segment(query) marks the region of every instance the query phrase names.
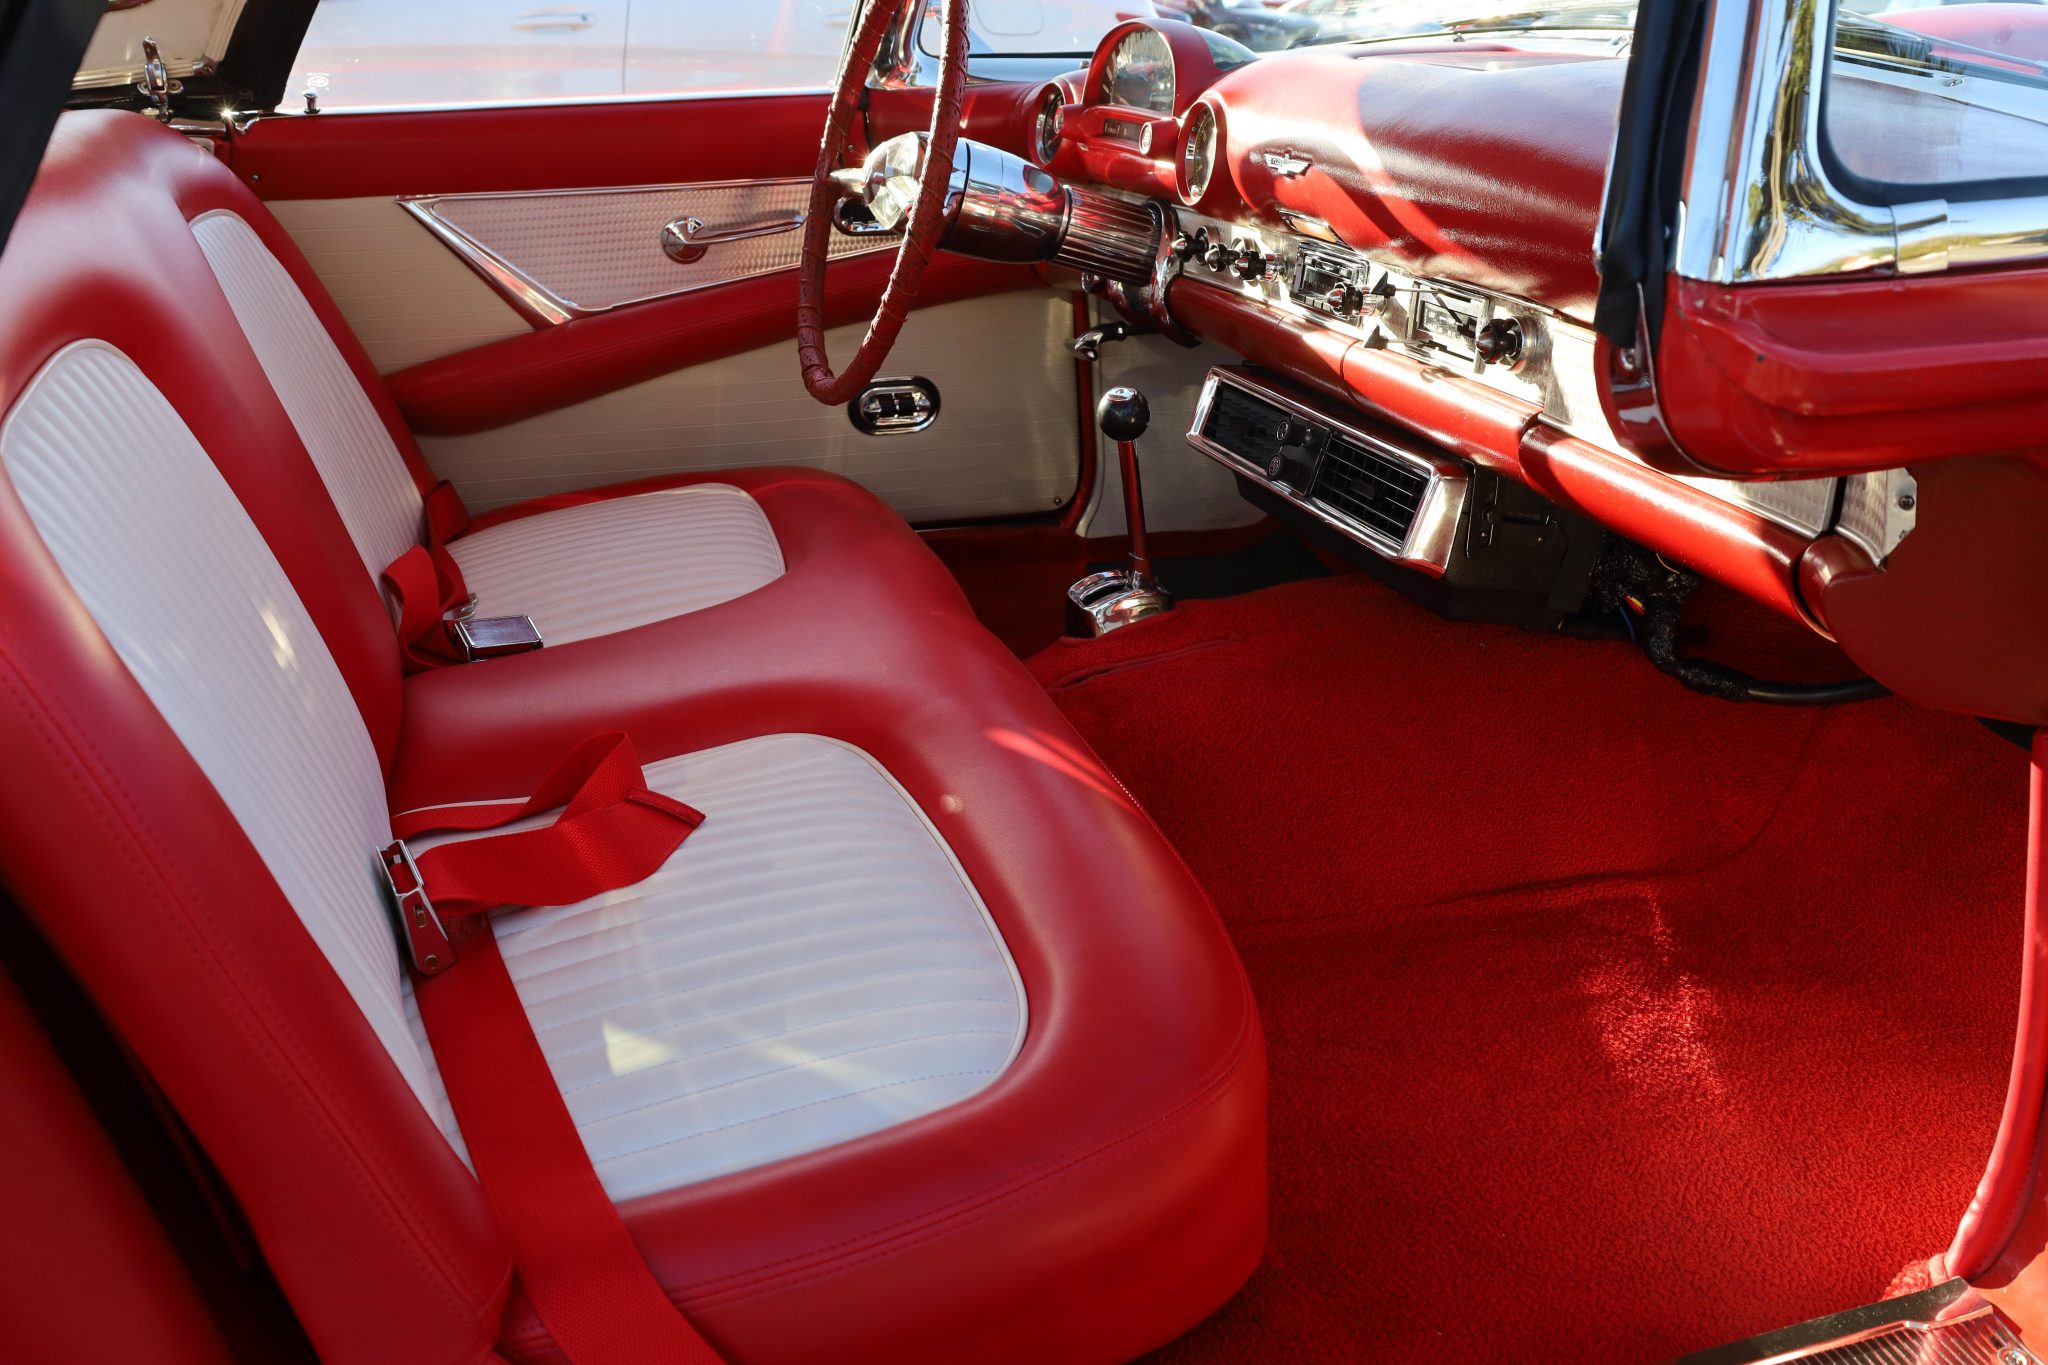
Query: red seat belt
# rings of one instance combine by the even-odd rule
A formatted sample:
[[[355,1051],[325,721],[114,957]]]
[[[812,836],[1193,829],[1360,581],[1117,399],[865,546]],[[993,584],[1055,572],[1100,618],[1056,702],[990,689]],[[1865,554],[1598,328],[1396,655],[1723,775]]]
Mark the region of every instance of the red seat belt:
[[[520,1278],[556,1344],[574,1365],[637,1365],[645,1361],[714,1365],[721,1358],[680,1313],[652,1274],[599,1180],[500,954],[488,917],[495,908],[567,904],[638,882],[656,871],[704,818],[695,809],[646,788],[644,772],[623,732],[586,740],[564,757],[526,801],[447,807],[400,815],[392,823],[399,840],[381,855],[413,959],[418,1007],[478,1180],[511,1245]],[[545,827],[441,845],[414,857],[402,840],[432,831],[490,829],[563,805],[558,820]]]
[[[398,608],[398,628],[402,657],[409,673],[464,662],[462,653],[449,642],[444,622],[450,612],[468,610],[475,605],[447,543],[468,527],[468,513],[452,485],[443,480],[424,497],[422,543],[407,550],[382,571],[381,581]]]

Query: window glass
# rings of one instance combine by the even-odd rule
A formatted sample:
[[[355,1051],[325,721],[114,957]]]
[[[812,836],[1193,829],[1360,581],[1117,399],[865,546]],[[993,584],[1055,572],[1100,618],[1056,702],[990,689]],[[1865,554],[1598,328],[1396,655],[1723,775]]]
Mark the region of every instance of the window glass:
[[[510,103],[646,95],[823,89],[832,84],[854,0],[410,0],[319,0],[287,90],[290,105],[311,89],[324,109],[469,103]]]
[[[1958,197],[2012,192],[1989,182],[2048,178],[2048,3],[1930,4],[1923,0],[1845,0],[1835,14],[1834,55],[1825,102],[1825,131],[1838,166],[1882,199]]]

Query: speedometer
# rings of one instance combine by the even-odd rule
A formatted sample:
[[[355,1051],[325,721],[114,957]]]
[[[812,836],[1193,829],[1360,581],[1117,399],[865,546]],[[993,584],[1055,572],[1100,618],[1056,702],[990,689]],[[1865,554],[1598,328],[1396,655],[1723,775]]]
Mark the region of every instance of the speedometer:
[[[1172,53],[1165,38],[1152,29],[1135,29],[1118,41],[1107,58],[1100,97],[1103,103],[1168,115],[1173,112],[1175,85]]]

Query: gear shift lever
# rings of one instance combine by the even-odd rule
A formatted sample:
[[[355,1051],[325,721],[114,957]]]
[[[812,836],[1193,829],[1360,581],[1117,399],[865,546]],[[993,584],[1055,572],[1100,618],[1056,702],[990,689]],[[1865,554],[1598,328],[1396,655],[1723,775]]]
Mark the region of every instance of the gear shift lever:
[[[1105,393],[1096,411],[1101,430],[1117,445],[1130,545],[1129,568],[1088,575],[1068,589],[1070,633],[1097,636],[1172,609],[1171,596],[1154,580],[1147,542],[1141,484],[1135,444],[1147,429],[1150,417],[1148,400],[1135,388],[1115,387]]]

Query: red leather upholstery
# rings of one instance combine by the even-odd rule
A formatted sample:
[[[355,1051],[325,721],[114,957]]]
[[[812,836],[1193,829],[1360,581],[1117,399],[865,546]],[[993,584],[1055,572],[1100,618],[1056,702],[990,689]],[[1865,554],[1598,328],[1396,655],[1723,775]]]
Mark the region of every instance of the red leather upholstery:
[[[10,1358],[28,1361],[154,1361],[166,1365],[223,1365],[232,1358],[143,1198],[12,981],[0,971],[0,1095],[6,1095],[6,1118],[0,1121],[0,1199],[9,1213],[0,1237],[0,1281],[7,1285],[6,1351]]]
[[[74,338],[103,337],[135,359],[208,449],[302,596],[390,763],[392,808],[523,791],[572,741],[623,727],[648,760],[751,736],[804,730],[846,740],[877,758],[926,812],[975,884],[1009,947],[1030,1000],[1030,1033],[1010,1070],[968,1102],[839,1146],[631,1202],[622,1212],[661,1282],[728,1357],[737,1360],[1115,1360],[1180,1333],[1234,1292],[1257,1260],[1264,1236],[1264,1055],[1256,1014],[1228,939],[1183,863],[1007,652],[979,626],[945,570],[880,502],[841,479],[784,469],[720,475],[755,495],[781,541],[788,572],[747,597],[606,638],[402,682],[384,611],[288,420],[269,393],[182,221],[209,207],[231,206],[266,237],[338,331],[331,309],[280,232],[235,180],[180,139],[129,115],[67,117],[0,270],[0,405],[9,408],[44,360]],[[15,766],[0,790],[0,866],[53,942],[170,1096],[231,1184],[323,1357],[338,1361],[553,1360],[475,1183],[427,1118],[222,802],[79,604],[5,480],[0,480],[0,744]]]

